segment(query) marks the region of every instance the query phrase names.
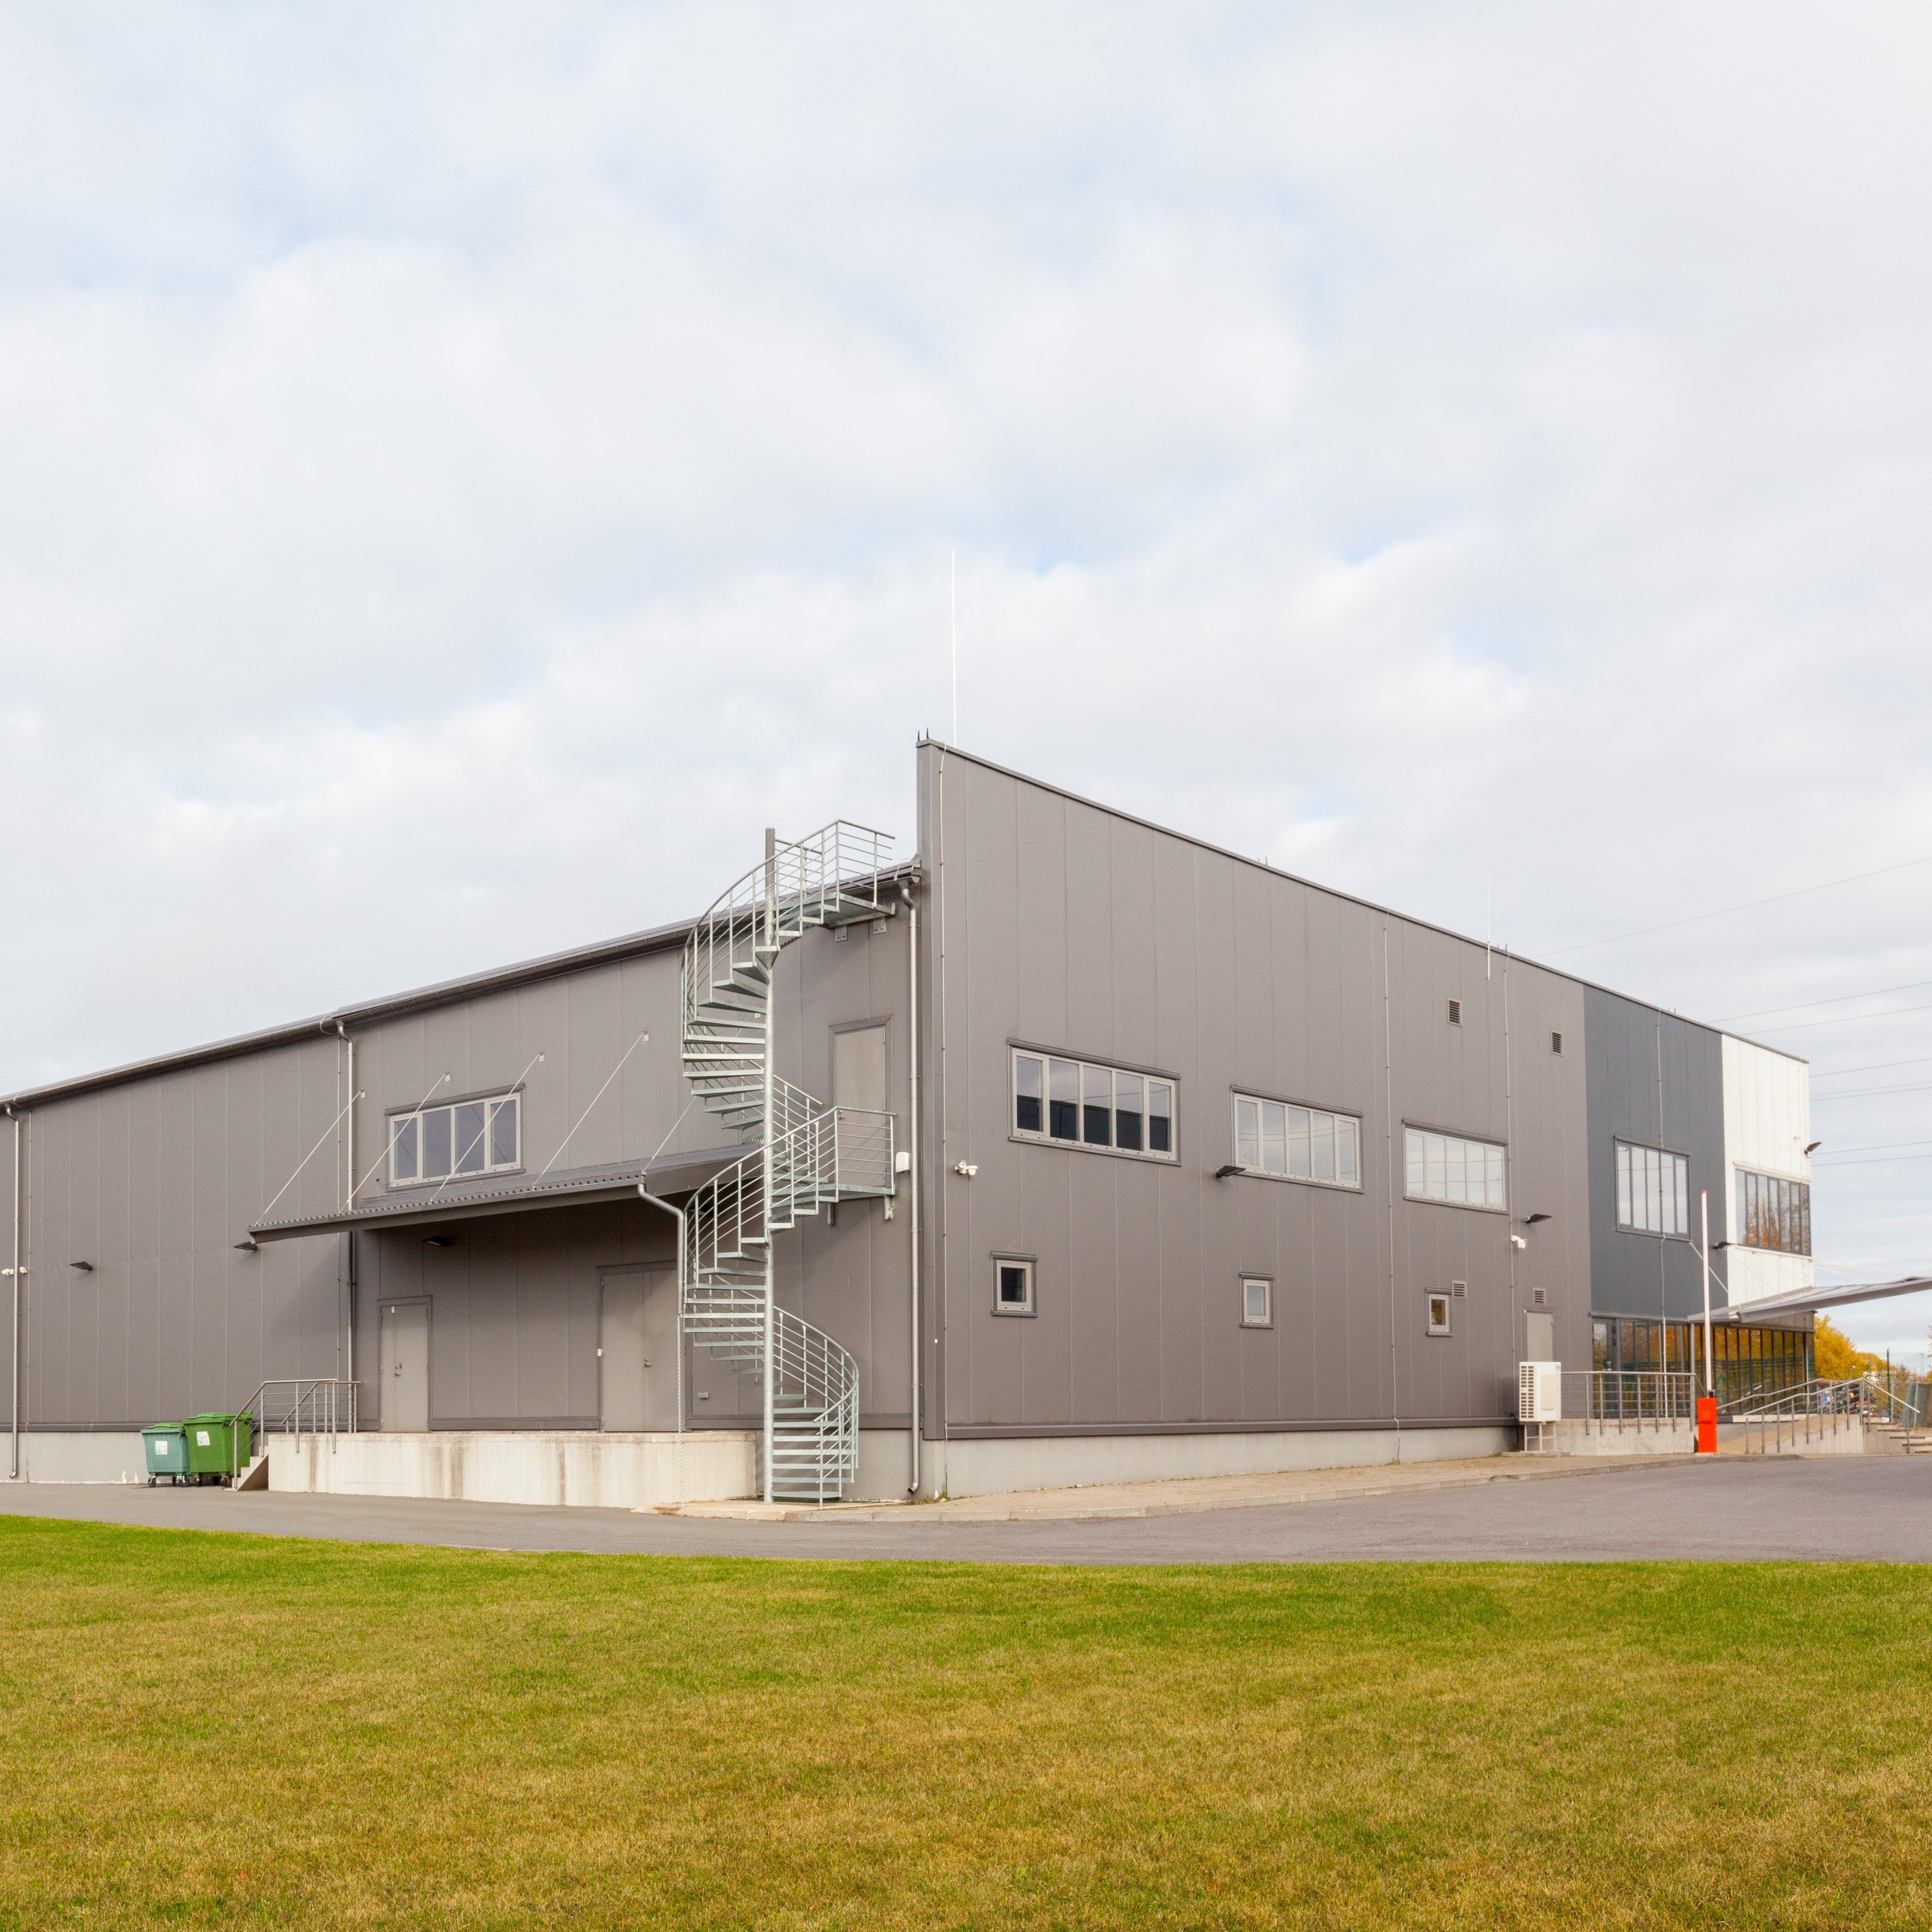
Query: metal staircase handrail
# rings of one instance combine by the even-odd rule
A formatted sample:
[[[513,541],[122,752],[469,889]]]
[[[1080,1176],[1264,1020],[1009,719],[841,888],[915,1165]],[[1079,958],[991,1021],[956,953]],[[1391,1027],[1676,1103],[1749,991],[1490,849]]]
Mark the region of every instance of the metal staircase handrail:
[[[253,1444],[260,1442],[274,1428],[286,1435],[355,1433],[357,1426],[359,1382],[344,1378],[266,1378],[236,1414],[250,1416]],[[284,1387],[296,1391],[292,1401],[283,1409],[278,1421],[272,1421],[266,1411],[268,1390]],[[238,1433],[230,1430],[231,1478],[239,1475]],[[302,1419],[305,1412],[310,1419],[305,1427]]]
[[[836,1498],[856,1469],[859,1377],[856,1360],[829,1336],[776,1304],[774,1236],[842,1198],[890,1196],[895,1190],[894,1124],[890,1114],[827,1105],[779,1077],[773,1065],[773,977],[778,953],[813,927],[844,923],[886,910],[882,890],[888,836],[840,820],[797,842],[768,838],[766,858],[730,886],[693,926],[686,942],[680,981],[680,1052],[685,1072],[706,1108],[756,1147],[699,1188],[686,1210],[682,1255],[684,1328],[692,1344],[764,1381],[765,1493]]]

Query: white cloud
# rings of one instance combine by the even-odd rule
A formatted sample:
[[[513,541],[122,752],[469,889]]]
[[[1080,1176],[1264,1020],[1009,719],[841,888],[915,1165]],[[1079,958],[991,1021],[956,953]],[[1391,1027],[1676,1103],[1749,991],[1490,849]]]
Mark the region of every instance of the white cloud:
[[[46,11],[0,22],[0,656],[11,916],[0,939],[0,1082],[37,1078],[679,914],[740,870],[761,827],[849,812],[910,831],[911,737],[947,726],[947,567],[959,553],[963,739],[1004,760],[1441,920],[1548,951],[1928,852],[1932,374],[1924,356],[1928,28],[1906,8],[1118,9],[615,8]],[[1712,1016],[1932,974],[1932,867],[1564,957],[1565,964]],[[1932,1264],[1919,1167],[1820,1168],[1820,1248],[1861,1269]],[[1932,1052],[1932,1030],[1913,1016],[1770,1036],[1840,1066]],[[1925,1112],[1907,1096],[1820,1109],[1842,1143],[1903,1141]]]

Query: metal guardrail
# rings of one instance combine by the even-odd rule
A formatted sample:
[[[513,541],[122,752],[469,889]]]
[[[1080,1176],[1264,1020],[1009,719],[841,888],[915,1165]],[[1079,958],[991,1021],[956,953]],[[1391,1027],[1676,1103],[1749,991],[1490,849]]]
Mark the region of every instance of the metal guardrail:
[[[1566,1370],[1563,1372],[1563,1411],[1565,1419],[1583,1421],[1586,1434],[1694,1421],[1697,1388],[1696,1376],[1688,1372]]]
[[[1784,1390],[1742,1398],[1720,1410],[1720,1420],[1737,1426],[1745,1454],[1774,1454],[1790,1446],[1832,1440],[1852,1425],[1892,1429],[1902,1434],[1908,1452],[1918,1446],[1914,1438],[1924,1426],[1911,1384],[1902,1390],[1881,1375],[1870,1373],[1840,1381],[1816,1378]]]
[[[250,1416],[254,1446],[257,1454],[271,1432],[298,1437],[310,1433],[334,1437],[344,1433],[354,1434],[358,1425],[358,1382],[338,1378],[266,1378],[238,1412]],[[238,1436],[231,1431],[231,1478],[239,1476]]]

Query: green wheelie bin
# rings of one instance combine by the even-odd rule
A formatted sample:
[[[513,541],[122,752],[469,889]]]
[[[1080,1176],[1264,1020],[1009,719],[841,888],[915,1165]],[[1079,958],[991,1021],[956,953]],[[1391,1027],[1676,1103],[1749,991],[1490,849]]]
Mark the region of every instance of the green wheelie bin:
[[[188,1472],[195,1482],[228,1482],[247,1466],[252,1456],[252,1417],[248,1414],[212,1412],[189,1418],[181,1426],[187,1440]]]
[[[187,1480],[188,1472],[188,1442],[185,1430],[178,1424],[148,1426],[142,1430],[149,1486],[154,1486],[161,1476],[167,1476],[175,1484]]]

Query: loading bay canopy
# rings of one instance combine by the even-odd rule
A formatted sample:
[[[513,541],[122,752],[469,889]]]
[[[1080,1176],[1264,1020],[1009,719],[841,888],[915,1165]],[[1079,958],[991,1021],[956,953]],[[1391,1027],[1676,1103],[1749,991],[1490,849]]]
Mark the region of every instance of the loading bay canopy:
[[[1842,1306],[1932,1291],[1932,1276],[1919,1275],[1886,1282],[1808,1288],[1732,1304],[1724,1310],[1712,1309],[1712,1322],[1747,1323],[1767,1314],[1816,1312]]]
[[[648,1162],[568,1171],[514,1181],[458,1181],[392,1193],[352,1209],[322,1215],[262,1221],[250,1226],[248,1235],[256,1244],[360,1230],[387,1231],[548,1209],[637,1198],[640,1187],[663,1196],[689,1193],[742,1156],[743,1149],[734,1147],[698,1154],[680,1154]]]

